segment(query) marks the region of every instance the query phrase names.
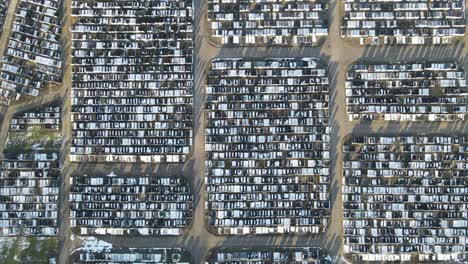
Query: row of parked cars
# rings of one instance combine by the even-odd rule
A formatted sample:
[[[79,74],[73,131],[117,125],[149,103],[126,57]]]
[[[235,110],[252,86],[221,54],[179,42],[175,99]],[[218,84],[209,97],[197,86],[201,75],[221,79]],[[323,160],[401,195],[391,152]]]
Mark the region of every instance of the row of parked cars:
[[[191,223],[193,207],[192,203],[193,195],[190,187],[184,178],[169,178],[161,177],[117,175],[112,173],[104,176],[82,174],[71,177],[70,206],[70,227],[75,229],[80,235],[179,235]]]
[[[9,103],[10,99],[19,99],[22,94],[37,96],[40,90],[44,90],[49,83],[60,83],[62,79],[62,50],[60,42],[61,28],[61,24],[59,15],[60,1],[54,0],[20,0],[16,10],[10,36],[4,54],[0,74],[0,97],[2,97],[2,103]]]
[[[0,160],[0,194],[1,198],[0,211],[0,236],[53,236],[57,235],[58,217],[58,209],[60,177],[60,173],[55,165],[56,164],[56,157],[46,158],[40,158],[39,152],[30,159],[6,160]]]
[[[107,247],[96,247],[89,243],[84,247],[79,248],[72,254],[71,263],[75,264],[98,263],[140,263],[163,264],[187,264],[191,263],[190,253],[184,249],[180,248],[120,248],[110,245]]]
[[[207,257],[205,264],[230,264],[253,263],[258,263],[295,264],[327,264],[331,263],[330,257],[326,254],[322,248],[316,247],[268,247],[230,248],[224,248],[216,248],[210,251]]]
[[[233,58],[214,59],[207,81],[207,118],[205,148],[206,152],[207,216],[209,226],[218,234],[262,234],[285,233],[319,233],[327,226],[329,207],[328,193],[329,173],[330,130],[328,123],[329,82],[325,68],[321,61],[315,58],[250,60]]]
[[[343,218],[344,238],[343,252],[357,261],[392,261],[457,262],[467,258],[468,212],[468,175],[466,171],[468,138],[448,135],[414,136],[379,136],[351,136],[344,144],[343,181]]]
[[[269,0],[257,2],[243,1],[208,0],[208,10],[209,28],[215,41],[223,45],[268,45],[272,44],[283,45],[317,44],[320,38],[328,35],[328,2],[319,0],[281,1]]]
[[[142,248],[121,248],[108,243],[101,243],[99,240],[87,242],[81,247],[74,251],[71,257],[71,263],[75,264],[94,263],[154,263],[152,264],[176,263],[183,264],[194,263],[189,252],[181,248],[152,248],[148,247]],[[269,263],[284,264],[327,264],[331,263],[331,259],[322,248],[314,247],[282,247],[262,248],[258,247],[242,248],[227,248],[219,247],[211,250],[206,257],[205,264],[231,264],[252,263],[265,264]]]
[[[342,38],[359,39],[361,45],[398,44],[447,44],[452,42],[454,38],[463,36],[465,32],[465,6],[463,0],[445,1],[436,1],[420,0],[414,1],[388,0],[376,2],[364,0],[342,0],[340,4],[340,15],[342,20],[341,33]],[[316,44],[320,38],[328,36],[328,2],[315,0],[305,1],[284,1],[280,2],[272,0],[257,2],[217,0],[208,0],[208,25],[214,41],[222,45],[283,45]]]
[[[365,0],[344,0],[344,12],[341,29],[341,33],[342,37],[360,39],[362,45],[367,44],[379,44],[382,42],[386,44],[436,44],[449,43],[455,37],[462,37],[465,32],[465,5],[463,0],[446,1],[410,0],[386,0],[377,2]]]
[[[5,20],[8,8],[9,2],[9,0],[1,0],[0,3],[0,36],[3,29],[3,27]]]
[[[346,101],[349,120],[375,120],[398,121],[456,121],[465,119],[467,112],[467,103],[468,89],[464,70],[457,62],[421,62],[379,63],[358,62],[350,66],[348,70],[345,84],[346,88]]]
[[[131,1],[110,2],[97,0],[89,2],[79,1],[72,1],[72,16],[76,23],[72,26],[73,50],[72,114],[73,136],[70,161],[87,162],[103,161],[118,162],[184,162],[189,154],[192,141],[192,108],[193,86],[192,64],[193,44],[193,13],[192,2],[187,0],[151,1],[145,4],[137,5]]]
[[[23,112],[15,115],[11,120],[10,126],[10,130],[17,131],[27,131],[28,128],[32,126],[37,127],[41,129],[55,130],[59,130],[61,126],[61,111],[60,106],[46,106],[40,109],[35,109],[32,111]]]
[[[58,148],[54,145],[45,147],[39,133],[23,141],[28,133],[36,133],[29,131],[33,128],[43,128],[44,123],[35,121],[36,117],[59,111],[60,116],[60,110],[49,111],[51,107],[47,106],[34,112],[34,116],[27,111],[17,114],[12,120],[21,120],[21,128],[11,125],[4,154],[0,162],[0,236],[36,236],[40,237],[49,236],[56,236],[58,232],[58,208],[60,188],[60,158]],[[60,130],[60,124],[55,127],[49,127],[47,130],[50,135],[58,134]]]

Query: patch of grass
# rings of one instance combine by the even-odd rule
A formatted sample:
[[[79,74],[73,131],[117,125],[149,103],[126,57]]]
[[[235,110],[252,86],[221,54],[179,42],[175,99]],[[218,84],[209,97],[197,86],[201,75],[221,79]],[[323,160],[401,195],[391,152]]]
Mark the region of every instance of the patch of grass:
[[[13,264],[17,263],[16,261],[16,257],[19,253],[20,252],[20,248],[19,246],[20,242],[19,238],[16,238],[12,244],[8,246],[5,245],[2,249],[1,251],[0,262],[2,263],[9,264]]]
[[[31,263],[48,264],[50,258],[58,255],[58,243],[57,239],[53,239],[51,238],[43,240],[38,240],[34,237],[30,237],[32,238],[28,238],[29,246],[21,252],[19,258],[22,263]]]
[[[21,264],[25,263],[44,264],[49,264],[49,259],[58,255],[58,240],[54,238],[42,239],[40,240],[34,237],[30,237],[22,240],[26,241],[20,241],[20,238],[16,238],[10,245],[5,244],[1,250],[0,263],[5,264]],[[20,242],[25,242],[26,246],[22,248]]]
[[[60,134],[55,131],[34,127],[26,132],[10,132],[9,135],[8,141],[4,150],[5,157],[11,159],[15,159],[20,154],[26,154],[31,153],[35,150],[43,150],[52,152],[56,152],[60,147]]]
[[[7,143],[4,150],[4,153],[7,159],[13,159],[17,158],[18,155],[22,153],[28,153],[32,152],[32,150],[31,146],[27,144],[26,137],[27,136],[23,133],[10,133],[9,136]]]

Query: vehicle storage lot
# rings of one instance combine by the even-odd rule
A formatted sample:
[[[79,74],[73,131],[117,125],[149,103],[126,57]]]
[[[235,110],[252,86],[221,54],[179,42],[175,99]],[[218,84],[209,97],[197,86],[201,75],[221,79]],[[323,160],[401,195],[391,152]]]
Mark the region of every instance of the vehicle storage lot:
[[[344,9],[344,16],[341,33],[343,37],[360,39],[360,43],[385,44],[446,44],[452,42],[455,37],[463,36],[465,29],[464,9],[465,5],[463,1],[457,1],[444,2],[420,0],[421,1],[402,1],[386,0],[377,2],[369,1],[345,0]]]
[[[5,54],[1,54],[3,57],[0,79],[0,93],[2,103],[8,104],[11,99],[19,99],[21,96],[28,95],[36,96],[49,85],[53,83],[57,84],[61,82],[62,78],[62,48],[59,41],[62,30],[59,15],[60,1],[21,1],[17,7],[13,24],[11,30],[11,35],[4,35],[9,38],[8,45],[5,49]],[[14,5],[10,5],[10,9],[15,10]],[[8,34],[9,30],[5,30],[4,34]]]
[[[193,195],[185,179],[174,177],[161,178],[148,175],[131,176],[127,175],[117,175],[111,173],[106,175],[94,175],[78,174],[73,176],[70,181],[72,185],[70,194],[71,226],[79,235],[125,235],[129,236],[142,235],[180,235],[186,227],[190,225],[192,216],[192,201]]]
[[[329,82],[326,71],[326,65],[316,58],[305,58],[297,59],[285,58],[277,59],[271,58],[255,60],[247,59],[227,58],[214,60],[208,75],[206,90],[207,95],[206,114],[207,119],[205,152],[206,151],[207,219],[210,230],[217,234],[233,234],[231,235],[290,233],[315,234],[323,231],[328,223],[329,207],[328,194],[329,172],[329,133],[328,120]]]
[[[341,150],[344,137],[351,132],[358,134],[379,133],[419,133],[423,131],[443,132],[448,133],[455,130],[468,132],[465,122],[437,122],[427,123],[421,122],[403,123],[376,121],[371,124],[366,122],[348,121],[345,102],[345,72],[350,64],[365,57],[372,62],[386,61],[445,60],[459,61],[461,66],[468,69],[468,64],[464,55],[467,51],[463,42],[450,46],[420,46],[362,47],[358,45],[351,45],[341,40],[339,28],[341,23],[338,13],[338,1],[330,1],[330,32],[326,40],[321,46],[312,48],[300,47],[277,47],[219,48],[211,44],[206,27],[205,2],[198,0],[194,2],[195,23],[194,94],[194,142],[192,154],[185,165],[170,168],[163,166],[113,166],[123,170],[135,169],[162,172],[167,169],[179,171],[190,180],[195,193],[194,202],[195,211],[192,226],[188,232],[181,237],[155,238],[102,237],[106,240],[120,246],[149,247],[184,247],[190,250],[195,263],[202,263],[209,249],[218,246],[235,247],[256,246],[320,246],[329,250],[332,259],[341,261],[342,207],[341,200],[342,173],[341,164],[343,158]],[[330,185],[331,213],[329,228],[325,233],[314,236],[284,235],[234,237],[212,235],[204,228],[206,192],[204,191],[205,161],[205,90],[206,76],[212,59],[216,57],[250,57],[255,58],[278,57],[318,57],[328,64],[330,83],[330,108],[331,143],[330,155],[331,181]],[[78,246],[63,231],[62,246],[70,249]],[[110,165],[88,165],[94,170],[109,169]],[[82,169],[77,164],[67,164],[70,172]],[[62,255],[63,259],[67,257],[66,253]],[[63,230],[67,230],[64,225]]]
[[[190,253],[184,249],[176,248],[116,248],[109,244],[94,240],[92,241],[86,241],[84,247],[77,249],[72,255],[70,262],[74,264],[99,263],[105,263],[109,262],[114,263],[169,263],[190,264]]]
[[[207,264],[218,264],[241,263],[246,263],[249,261],[256,261],[256,263],[276,263],[285,264],[292,263],[329,264],[331,263],[328,256],[323,251],[321,248],[313,247],[285,247],[281,248],[215,248],[211,250],[204,263]]]
[[[445,62],[415,62],[387,63],[383,62],[378,64],[359,62],[350,66],[347,72],[346,89],[346,101],[349,120],[370,120],[403,121],[455,121],[464,120],[467,113],[467,92],[465,72],[456,62],[443,61]]]
[[[60,175],[60,119],[55,118],[41,118],[45,116],[60,116],[60,107],[53,107],[49,105],[41,108],[37,108],[30,112],[19,113],[13,117],[8,137],[0,163],[0,189],[2,205],[0,209],[1,223],[1,231],[0,236],[32,236],[45,237],[56,236],[58,232],[58,218]],[[51,127],[48,121],[54,124]]]
[[[344,240],[343,253],[351,256],[354,261],[412,261],[416,260],[428,262],[447,261],[455,262],[466,257],[466,247],[468,195],[466,161],[467,137],[440,135],[429,135],[427,136],[370,136],[366,137],[350,136],[344,147],[343,180]]]
[[[133,1],[105,1],[72,1],[73,17],[76,23],[72,26],[73,48],[72,118],[73,122],[73,136],[70,160],[81,162],[184,162],[189,153],[192,140],[193,46],[192,2],[183,0],[153,1],[136,5]]]
[[[210,248],[217,246],[267,246],[280,245],[321,246],[329,250],[332,259],[340,259],[342,223],[341,197],[342,175],[341,163],[343,158],[341,150],[344,138],[348,134],[352,132],[358,135],[373,133],[420,133],[428,131],[437,133],[468,132],[468,122],[405,122],[399,123],[393,122],[375,121],[371,124],[366,122],[348,121],[345,102],[345,72],[350,64],[362,58],[375,62],[388,61],[442,60],[459,61],[461,66],[468,69],[468,64],[465,57],[467,51],[465,44],[466,36],[462,42],[449,46],[417,46],[363,47],[345,42],[340,39],[340,22],[338,1],[330,1],[330,34],[321,46],[311,48],[301,47],[279,47],[219,48],[211,44],[205,25],[206,17],[204,11],[207,5],[201,0],[195,0],[194,5],[195,18],[194,99],[194,141],[192,154],[184,165],[176,166],[119,165],[99,164],[77,164],[65,163],[64,176],[68,178],[73,173],[87,168],[91,170],[139,171],[155,172],[163,174],[167,171],[181,172],[190,181],[195,193],[194,205],[195,209],[193,224],[189,231],[181,237],[155,238],[147,237],[127,237],[117,238],[103,235],[102,239],[110,241],[121,246],[142,247],[184,247],[189,249],[196,263],[201,263]],[[205,139],[205,122],[204,109],[206,76],[212,57],[249,57],[254,58],[277,57],[293,57],[319,57],[329,65],[331,95],[330,100],[330,126],[332,127],[330,143],[331,177],[331,215],[329,227],[326,233],[314,236],[253,236],[240,237],[214,236],[204,228],[204,206],[206,192],[204,184],[205,170],[205,153],[204,149]],[[69,122],[70,104],[71,68],[66,66],[62,90],[34,99],[26,104],[22,103],[10,106],[6,112],[4,119],[10,119],[12,114],[22,109],[26,109],[58,97],[64,100],[63,156],[67,154],[70,148],[71,126]],[[70,251],[79,246],[75,240],[71,240],[68,225],[68,209],[60,211],[62,221],[60,222],[61,256],[60,263],[66,263]],[[70,44],[71,35],[68,29],[64,29],[66,44],[65,57],[69,58],[71,53]],[[5,139],[9,124],[4,121],[0,132],[0,139]],[[64,24],[70,26],[70,9],[66,9],[67,18]],[[67,199],[61,199],[61,208],[68,208]],[[69,184],[65,180],[63,186],[68,196]],[[71,1],[66,0],[66,6],[71,6]]]
[[[260,2],[242,1],[232,1],[208,0],[208,26],[211,30],[213,36],[213,40],[223,45],[267,45],[271,44],[282,45],[295,45],[308,44],[316,45],[321,37],[325,37],[328,33],[328,22],[327,20],[328,2],[319,0],[317,1],[302,0],[296,1],[281,1],[269,0]]]

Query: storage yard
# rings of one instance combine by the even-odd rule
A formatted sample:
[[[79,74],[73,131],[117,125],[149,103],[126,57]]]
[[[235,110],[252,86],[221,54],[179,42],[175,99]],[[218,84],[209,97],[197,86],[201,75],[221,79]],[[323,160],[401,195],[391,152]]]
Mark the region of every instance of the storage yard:
[[[331,260],[321,248],[301,247],[285,247],[281,248],[217,248],[212,250],[204,264],[217,264],[240,263],[266,263],[289,264],[297,263],[306,264],[327,264],[331,263]]]
[[[439,1],[419,0],[415,1],[405,0],[386,0],[377,2],[365,0],[343,0],[344,15],[342,20],[341,33],[342,37],[349,38],[359,39],[361,45],[372,44],[376,45],[383,44],[411,44],[415,45],[428,44],[449,44],[457,37],[463,37],[465,33],[465,4],[463,0],[445,1]]]
[[[20,113],[14,116],[11,121],[10,128],[12,131],[19,132],[26,132],[28,128],[35,127],[41,129],[54,130],[59,131],[61,127],[61,113],[60,106],[59,102],[55,102],[51,105],[47,105],[40,108],[32,109],[31,111]]]
[[[20,113],[21,120],[25,121],[22,130],[12,129],[3,154],[3,159],[0,160],[0,192],[1,196],[0,215],[0,236],[56,236],[58,232],[58,208],[60,177],[59,148],[60,122],[56,127],[46,131],[32,122],[30,122],[33,117],[27,117],[29,113]],[[35,111],[36,115],[43,115],[47,112]]]
[[[207,94],[206,157],[207,211],[208,223],[215,233],[226,234],[319,233],[326,229],[329,207],[328,193],[329,173],[329,133],[328,120],[329,82],[324,65],[318,59],[312,58],[302,59],[269,59],[252,61],[240,59],[219,59],[212,61],[212,67],[208,75],[206,90]]]
[[[193,78],[192,74],[193,34],[192,10],[191,1],[183,0],[160,1],[156,0],[136,5],[133,1],[122,0],[116,1],[78,1],[72,1],[73,17],[76,21],[72,28],[73,48],[72,114],[73,130],[73,139],[70,160],[80,162],[184,162],[189,154],[192,140],[192,112]],[[119,12],[115,7],[123,7]]]
[[[415,261],[430,262],[447,261],[451,262],[460,261],[467,258],[468,211],[467,164],[468,137],[440,136],[385,136],[351,137],[344,146],[343,181],[343,218],[344,238],[343,253],[352,255],[354,261]]]
[[[58,16],[58,10],[60,5],[60,1],[52,0],[20,0],[16,13],[10,36],[3,56],[0,77],[0,104],[9,104],[11,98],[17,100],[23,95],[38,96],[40,91],[45,89],[47,85],[54,83],[60,83],[62,79],[62,50],[59,40],[61,32],[60,19]]]
[[[70,208],[70,227],[81,235],[180,235],[184,229],[190,225],[192,216],[192,204],[193,194],[185,180],[176,178],[159,178],[147,176],[131,177],[127,175],[119,176],[112,173],[106,176],[80,175],[71,177]]]
[[[57,222],[47,222],[47,228],[55,228],[60,244],[58,263],[73,263],[70,256],[85,247],[81,240],[95,235],[123,250],[116,255],[102,250],[103,255],[89,254],[90,258],[111,258],[115,261],[141,258],[140,250],[185,248],[191,263],[204,263],[212,248],[228,248],[243,255],[259,256],[255,252],[245,253],[244,248],[274,249],[264,256],[285,256],[280,247],[304,247],[323,248],[332,263],[349,263],[357,260],[382,258],[378,247],[390,250],[385,241],[377,241],[374,248],[352,244],[353,254],[341,255],[352,246],[345,241],[343,222],[348,223],[343,210],[343,145],[348,134],[361,137],[404,134],[416,137],[422,133],[467,134],[464,103],[466,57],[465,36],[458,35],[459,11],[458,2],[450,2],[449,11],[443,3],[429,2],[434,6],[428,15],[441,17],[443,26],[451,22],[452,27],[438,27],[434,34],[421,36],[411,33],[403,37],[396,31],[390,36],[354,38],[362,44],[341,38],[342,2],[333,0],[326,3],[307,1],[256,2],[248,8],[239,0],[217,2],[196,0],[192,2],[151,0],[145,2],[65,0],[58,17],[63,17],[63,82],[59,91],[40,88],[37,97],[21,96],[20,101],[10,97],[11,104],[2,113],[3,122],[0,131],[0,141],[6,142],[8,130],[18,128],[19,132],[48,136],[56,119],[56,110],[37,115],[38,110],[57,98],[63,103],[60,107],[60,134],[63,139],[57,160],[62,173],[58,188]],[[374,106],[387,107],[388,98],[372,106],[373,111],[349,120],[346,93],[348,75],[351,65],[398,65],[419,64],[426,68],[428,62],[448,65],[446,69],[433,68],[425,69],[423,78],[407,69],[399,71],[405,88],[394,95],[427,111],[412,113],[418,117],[400,117],[398,111],[380,115]],[[151,207],[152,200],[142,200],[133,190],[151,190],[151,179],[180,178],[194,198],[182,202],[184,210],[120,208],[129,198]],[[414,247],[403,244],[395,249],[427,250],[422,253],[412,251],[410,260],[466,259],[466,250],[457,246],[455,236],[450,237],[438,234],[405,235],[404,239],[413,239]],[[0,55],[7,50],[17,11],[9,7],[0,41]],[[153,197],[184,197],[190,194],[180,189],[167,189],[163,183],[154,183],[166,190]],[[112,172],[121,181],[115,184],[90,184],[94,178],[105,178]],[[318,63],[311,78],[300,60],[313,57]],[[141,221],[141,212],[160,214],[157,223]],[[285,127],[315,131],[299,137],[290,132],[281,132]],[[231,60],[256,66],[241,68],[227,68]],[[278,157],[257,158],[249,154],[279,152]],[[18,160],[20,152],[5,146],[10,159]],[[119,183],[145,177],[149,179],[127,187]],[[397,251],[387,256],[407,259],[407,252]],[[297,94],[279,87],[307,87]],[[328,80],[327,85],[308,84],[308,80]],[[363,235],[366,244],[374,238],[369,224],[369,233]],[[443,185],[428,188],[456,189],[444,180]],[[22,0],[9,0],[10,7],[21,6]],[[387,88],[372,86],[377,82],[367,80],[369,90]],[[293,172],[285,177],[273,174],[282,170]],[[213,70],[212,59],[225,65]],[[402,238],[390,235],[381,235],[389,241]],[[231,26],[242,32],[236,40]],[[279,146],[280,151],[265,149],[270,145]],[[74,208],[91,205],[96,208],[83,210]],[[284,70],[279,62],[292,61]],[[75,199],[92,199],[69,202],[70,194]],[[406,45],[372,46],[381,43]],[[388,206],[395,201],[377,201]],[[44,227],[35,221],[29,227]],[[375,2],[373,6],[385,6],[385,2]],[[361,188],[382,188],[370,184]],[[416,32],[427,32],[421,25]],[[252,131],[251,136],[237,131]],[[212,25],[223,27],[214,32]],[[269,61],[277,61],[271,64],[254,63]],[[380,11],[374,9],[368,19]],[[324,90],[306,90],[317,86]],[[35,125],[32,129],[23,128],[28,124]],[[449,45],[414,45],[424,43]],[[450,192],[439,197],[453,197]],[[358,106],[366,109],[366,101]],[[116,203],[114,209],[105,206]],[[424,225],[435,220],[423,220]],[[223,20],[224,12],[230,20]],[[292,257],[300,259],[300,252]],[[102,197],[116,200],[103,201]],[[421,215],[428,212],[420,208]]]
[[[141,263],[164,264],[178,263],[179,264],[190,264],[190,254],[186,250],[178,248],[168,249],[170,248],[114,248],[111,246],[97,250],[91,247],[78,249],[74,254],[72,258],[72,263],[75,264],[98,263]]]
[[[289,45],[318,44],[320,38],[328,36],[328,2],[323,0],[275,1],[277,0],[255,1],[242,0],[236,1],[214,0],[208,0],[208,17],[209,25],[214,41],[222,45]]]
[[[0,34],[1,34],[3,27],[5,19],[6,13],[7,13],[9,0],[1,0],[0,3]]]
[[[407,121],[457,121],[464,120],[467,114],[467,104],[468,90],[464,69],[454,62],[426,62],[382,64],[367,63],[363,62],[351,65],[348,71],[346,83],[347,109],[349,120],[364,120]]]

